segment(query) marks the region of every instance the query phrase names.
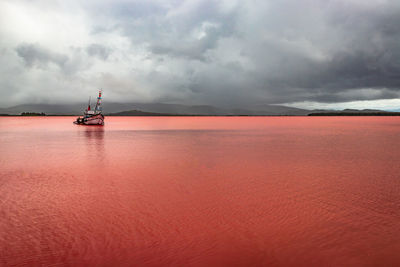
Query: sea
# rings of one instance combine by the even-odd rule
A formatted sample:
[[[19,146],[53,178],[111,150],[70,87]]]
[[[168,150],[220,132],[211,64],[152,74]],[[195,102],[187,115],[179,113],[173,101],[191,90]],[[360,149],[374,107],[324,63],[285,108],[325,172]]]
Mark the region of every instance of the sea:
[[[400,117],[105,117],[105,126],[82,126],[73,124],[74,117],[0,117],[0,266],[400,266]]]

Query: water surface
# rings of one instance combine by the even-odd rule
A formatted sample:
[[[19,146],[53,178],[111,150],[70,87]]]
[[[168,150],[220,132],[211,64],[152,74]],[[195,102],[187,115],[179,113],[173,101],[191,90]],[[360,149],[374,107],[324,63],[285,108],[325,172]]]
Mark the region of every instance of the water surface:
[[[400,117],[107,117],[105,127],[72,125],[73,117],[0,117],[0,265],[70,265],[183,266],[327,266],[400,266]]]

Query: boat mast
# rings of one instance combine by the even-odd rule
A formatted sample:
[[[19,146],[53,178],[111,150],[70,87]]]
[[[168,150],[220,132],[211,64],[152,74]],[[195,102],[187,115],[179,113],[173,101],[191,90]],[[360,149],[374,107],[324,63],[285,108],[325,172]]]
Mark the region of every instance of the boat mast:
[[[90,103],[91,101],[91,97],[89,96],[88,106],[87,110],[90,111],[91,109]]]
[[[102,89],[100,89],[99,92],[99,94],[97,98],[97,102],[95,108],[95,112],[101,113],[101,99]]]

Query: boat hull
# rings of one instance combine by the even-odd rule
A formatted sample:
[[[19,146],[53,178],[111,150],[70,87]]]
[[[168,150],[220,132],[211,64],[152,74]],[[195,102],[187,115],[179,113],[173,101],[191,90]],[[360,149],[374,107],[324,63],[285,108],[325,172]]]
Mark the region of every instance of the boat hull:
[[[101,114],[91,116],[82,118],[78,118],[74,123],[80,125],[104,125],[104,116]]]

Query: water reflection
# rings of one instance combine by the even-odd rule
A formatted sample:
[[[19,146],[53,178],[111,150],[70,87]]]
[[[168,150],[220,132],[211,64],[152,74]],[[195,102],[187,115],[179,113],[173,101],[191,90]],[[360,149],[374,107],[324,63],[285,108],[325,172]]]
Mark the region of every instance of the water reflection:
[[[104,126],[88,126],[90,127],[85,127],[85,131],[84,132],[86,137],[92,142],[98,143],[103,142],[104,136]]]
[[[86,126],[83,131],[85,138],[84,140],[87,150],[88,157],[90,158],[94,157],[98,160],[103,160],[105,156],[104,153],[104,139],[105,131],[103,126]]]

